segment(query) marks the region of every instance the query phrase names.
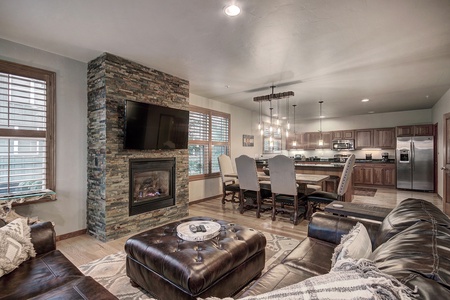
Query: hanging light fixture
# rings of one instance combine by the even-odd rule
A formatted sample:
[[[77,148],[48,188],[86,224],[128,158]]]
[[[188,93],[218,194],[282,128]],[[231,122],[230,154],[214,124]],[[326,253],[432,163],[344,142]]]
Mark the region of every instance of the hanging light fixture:
[[[321,101],[323,100],[319,101],[320,110],[319,121],[320,125],[319,123],[320,128],[319,131],[320,135],[319,140],[318,142],[319,146],[323,146],[324,142],[322,136],[322,117],[323,119],[322,110],[322,105],[323,101]]]
[[[295,96],[293,91],[284,92],[280,93],[274,93],[275,85],[270,86],[271,90],[271,94],[255,97],[254,96],[253,101],[259,102],[259,121],[258,128],[263,136],[263,132],[264,133],[263,129],[262,118],[262,111],[261,106],[263,101],[269,101],[270,105],[270,113],[271,111],[270,120],[270,126],[269,130],[271,134],[274,131],[272,119],[273,121],[273,113],[272,100],[278,100],[292,96]],[[279,135],[281,133],[280,114],[279,104],[277,101],[277,115],[276,126],[277,126],[276,130]],[[288,131],[290,125],[288,123]],[[289,108],[289,103],[288,106]]]
[[[287,120],[286,129],[286,138],[290,137],[289,136],[290,125],[289,118],[289,96],[286,101],[287,102],[286,109]]]
[[[296,132],[296,123],[295,118],[296,114],[295,113],[295,109],[297,105],[294,104],[293,107],[294,114],[293,123],[294,139],[292,143],[292,144],[295,148],[297,145],[297,144],[296,137],[297,139]]]

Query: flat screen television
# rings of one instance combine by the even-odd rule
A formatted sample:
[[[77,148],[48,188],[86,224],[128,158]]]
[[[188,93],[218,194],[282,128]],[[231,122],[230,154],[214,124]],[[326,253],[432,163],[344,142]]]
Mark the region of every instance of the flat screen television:
[[[124,149],[146,150],[159,149],[187,149],[188,145],[189,111],[155,105],[127,100],[125,107],[125,124]]]

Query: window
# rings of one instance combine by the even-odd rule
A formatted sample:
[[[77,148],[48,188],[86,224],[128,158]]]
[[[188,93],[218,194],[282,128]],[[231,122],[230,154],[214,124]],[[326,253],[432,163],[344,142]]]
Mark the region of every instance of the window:
[[[263,153],[280,153],[282,149],[282,140],[281,129],[279,132],[276,127],[277,126],[273,126],[272,143],[271,140],[270,127],[270,123],[264,123],[263,147]]]
[[[0,60],[0,198],[15,196],[25,197],[49,190],[55,190],[54,161],[55,157],[54,124],[55,86],[55,73],[26,66]]]
[[[225,154],[229,155],[230,143],[229,133],[230,131],[230,115],[228,114],[198,107],[190,106],[189,129],[189,175],[191,180],[202,179],[210,177],[216,177],[220,175],[218,160],[218,156]]]

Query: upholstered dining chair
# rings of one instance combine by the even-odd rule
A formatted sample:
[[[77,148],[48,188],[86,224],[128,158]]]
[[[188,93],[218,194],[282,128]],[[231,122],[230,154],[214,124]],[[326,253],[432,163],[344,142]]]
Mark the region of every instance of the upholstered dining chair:
[[[241,155],[235,159],[240,189],[240,213],[243,214],[246,206],[256,207],[256,214],[257,218],[260,218],[262,199],[269,198],[272,192],[266,188],[260,188],[262,183],[266,187],[268,184],[270,187],[270,183],[264,183],[259,181],[257,173],[256,163],[254,159],[246,155]],[[252,200],[256,201],[256,204],[247,202],[248,197]]]
[[[272,196],[272,220],[274,221],[278,212],[292,212],[292,209],[288,210],[284,207],[287,205],[293,208],[293,222],[295,226],[298,222],[299,210],[302,209],[302,213],[306,213],[306,207],[305,202],[299,203],[305,195],[298,192],[298,186],[296,182],[296,175],[294,161],[290,158],[284,155],[278,155],[269,159],[268,162],[270,173],[270,177]],[[281,208],[276,208],[278,203]]]
[[[318,191],[312,193],[308,195],[306,199],[308,206],[307,215],[308,220],[320,204],[328,204],[334,201],[343,201],[346,192],[350,183],[350,179],[353,169],[355,162],[355,155],[353,154],[348,157],[344,166],[343,170],[338,186],[336,193],[332,192]]]
[[[234,172],[231,159],[228,155],[221,154],[218,158],[220,172],[222,183],[222,192],[223,190],[222,205],[227,201],[235,203],[239,203],[239,201],[235,201],[235,196],[240,193],[240,185],[236,182],[235,178],[226,177],[225,174],[235,173]],[[231,199],[225,198],[231,194]]]

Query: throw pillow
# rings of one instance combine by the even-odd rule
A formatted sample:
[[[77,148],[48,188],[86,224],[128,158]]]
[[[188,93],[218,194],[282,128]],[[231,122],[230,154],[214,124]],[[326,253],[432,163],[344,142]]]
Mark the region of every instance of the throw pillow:
[[[332,268],[338,260],[351,258],[357,260],[364,258],[368,258],[372,253],[372,246],[370,238],[368,234],[367,230],[364,225],[358,222],[350,231],[347,235],[342,236],[341,242],[335,249],[332,258]]]
[[[23,262],[29,258],[36,255],[33,245],[30,238],[30,228],[27,224],[27,220],[20,218],[14,220],[10,223],[0,228],[0,277],[14,270]]]

